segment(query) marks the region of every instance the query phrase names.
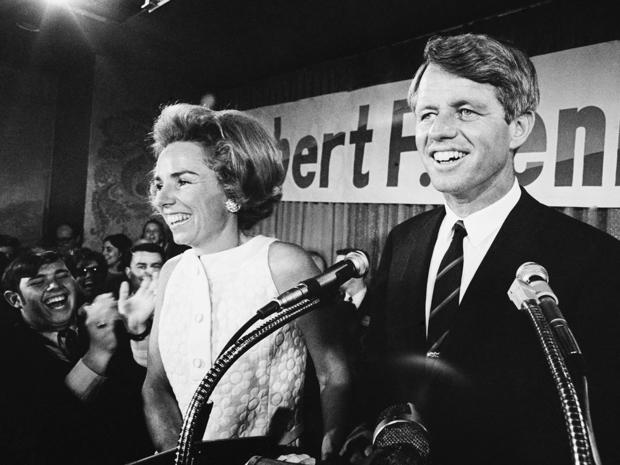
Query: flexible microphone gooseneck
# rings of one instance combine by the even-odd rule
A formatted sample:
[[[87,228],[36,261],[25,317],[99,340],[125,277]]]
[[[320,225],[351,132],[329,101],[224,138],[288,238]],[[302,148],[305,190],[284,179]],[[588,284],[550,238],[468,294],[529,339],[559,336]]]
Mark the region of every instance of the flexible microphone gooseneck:
[[[508,290],[508,295],[517,308],[528,315],[533,325],[560,400],[571,451],[573,465],[600,465],[600,461],[589,415],[587,403],[587,394],[584,398],[583,410],[566,363],[566,358],[562,352],[556,333],[549,325],[549,318],[541,307],[538,294],[543,294],[542,290],[538,292],[533,286],[527,283],[525,279],[534,283],[538,280],[530,278],[534,275],[539,276],[541,272],[540,268],[532,268],[533,263],[529,262],[523,264],[517,271],[517,276]],[[586,387],[585,376],[582,376]]]
[[[256,312],[263,318],[271,314],[296,303],[304,299],[309,299],[315,297],[319,297],[331,291],[335,291],[340,286],[350,279],[364,276],[367,272],[369,268],[369,262],[366,254],[361,251],[355,250],[346,254],[345,258],[341,261],[333,265],[320,274],[314,277],[303,281],[291,289],[281,294]]]
[[[540,306],[547,321],[557,339],[564,356],[568,359],[573,359],[581,372],[584,372],[584,364],[582,354],[578,344],[563,315],[558,305],[559,299],[549,285],[549,276],[547,270],[542,266],[533,262],[526,262],[520,266],[516,273],[517,278],[531,286],[534,290],[539,301]]]
[[[321,297],[336,289],[350,279],[364,276],[369,268],[369,262],[365,252],[355,250],[348,253],[343,260],[333,265],[322,273],[314,277],[301,282],[272,300],[256,312],[227,342],[220,353],[220,355],[227,349],[256,323],[283,309],[298,303],[304,299],[311,299],[315,297]]]

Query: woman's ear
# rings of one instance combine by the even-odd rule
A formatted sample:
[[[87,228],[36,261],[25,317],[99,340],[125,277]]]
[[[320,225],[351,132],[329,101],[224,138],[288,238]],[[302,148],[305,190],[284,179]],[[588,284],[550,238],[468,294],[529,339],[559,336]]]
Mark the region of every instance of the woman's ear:
[[[511,150],[515,151],[525,142],[532,131],[534,126],[536,117],[534,111],[529,111],[517,117],[513,121],[509,123],[510,129],[510,143],[509,145]]]

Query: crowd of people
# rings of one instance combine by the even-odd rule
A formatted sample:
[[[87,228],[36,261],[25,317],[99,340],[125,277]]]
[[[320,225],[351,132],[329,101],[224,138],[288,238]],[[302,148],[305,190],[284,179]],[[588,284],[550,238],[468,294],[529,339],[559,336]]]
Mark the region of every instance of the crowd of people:
[[[269,436],[282,445],[303,446],[309,434],[303,413],[322,423],[313,455],[324,462],[365,464],[428,463],[413,443],[394,452],[371,450],[372,423],[387,405],[416,405],[427,430],[434,464],[572,464],[561,404],[529,320],[515,310],[506,293],[520,264],[533,260],[546,265],[582,349],[590,380],[588,408],[599,445],[587,439],[594,460],[617,464],[620,459],[614,443],[620,411],[620,321],[615,294],[619,286],[620,241],[536,202],[517,182],[512,158],[532,131],[539,94],[535,67],[520,49],[481,34],[431,37],[407,97],[416,122],[416,145],[434,187],[443,194],[446,204],[403,222],[389,234],[374,281],[368,288],[363,278],[346,282],[337,295],[321,304],[329,309],[312,312],[285,326],[248,351],[227,372],[211,396],[213,406],[202,440]],[[247,232],[259,221],[270,216],[281,197],[285,172],[276,142],[260,123],[245,113],[232,110],[215,111],[203,105],[177,104],[164,107],[153,126],[153,147],[155,158],[150,201],[161,219],[148,219],[137,242],[120,233],[103,237],[101,253],[80,247],[81,229],[68,223],[57,226],[53,245],[22,250],[17,239],[0,235],[4,307],[0,353],[8,376],[1,405],[0,438],[5,463],[120,463],[175,447],[193,393],[232,334],[269,300],[325,269],[327,260],[294,244]],[[311,379],[316,381],[316,399],[303,401],[303,388]],[[294,463],[314,463],[315,459],[302,453],[284,457]],[[342,249],[338,261],[350,250]]]
[[[169,231],[159,219],[151,218],[145,222],[141,237],[134,241],[122,233],[105,236],[100,251],[82,247],[81,229],[71,222],[59,223],[51,235],[34,246],[24,246],[18,238],[0,234],[0,260],[3,296],[1,308],[2,354],[4,365],[11,380],[2,396],[3,419],[1,423],[3,459],[8,463],[125,463],[151,454],[154,450],[144,422],[141,391],[146,372],[148,335],[155,306],[154,299],[158,275],[166,259],[186,249],[171,242]],[[101,435],[108,435],[111,446],[106,446],[104,453],[95,452]]]

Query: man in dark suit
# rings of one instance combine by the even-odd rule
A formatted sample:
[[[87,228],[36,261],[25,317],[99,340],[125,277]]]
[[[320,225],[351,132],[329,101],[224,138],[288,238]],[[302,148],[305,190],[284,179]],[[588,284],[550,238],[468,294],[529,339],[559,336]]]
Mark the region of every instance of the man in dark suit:
[[[484,35],[466,35],[431,38],[427,44],[423,63],[413,79],[408,98],[416,119],[416,144],[434,187],[444,194],[445,206],[412,218],[393,229],[386,242],[369,306],[373,307],[367,357],[369,378],[365,383],[377,403],[377,408],[408,401],[415,403],[429,431],[433,464],[570,464],[572,460],[560,402],[533,327],[525,312],[518,311],[506,295],[519,265],[531,260],[547,268],[552,288],[584,354],[588,370],[593,426],[604,463],[620,463],[619,449],[614,442],[620,410],[620,313],[616,295],[620,292],[620,241],[538,203],[517,183],[513,166],[514,155],[530,134],[539,97],[535,68],[522,51]]]
[[[119,464],[146,455],[152,450],[142,415],[140,391],[144,371],[132,362],[128,344],[118,344],[122,333],[117,330],[120,320],[116,305],[110,294],[96,297],[93,303],[82,308],[83,315],[77,316],[78,302],[77,285],[66,264],[56,252],[36,252],[28,251],[9,264],[3,276],[2,285],[5,299],[13,308],[14,313],[0,328],[0,364],[4,374],[0,396],[0,462],[8,464]]]

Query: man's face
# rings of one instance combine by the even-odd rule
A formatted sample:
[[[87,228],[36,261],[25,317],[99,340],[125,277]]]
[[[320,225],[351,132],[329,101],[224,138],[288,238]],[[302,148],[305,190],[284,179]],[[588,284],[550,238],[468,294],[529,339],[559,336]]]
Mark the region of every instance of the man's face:
[[[73,229],[68,225],[60,225],[56,231],[56,245],[58,249],[64,251],[68,251],[76,247],[77,241],[74,235]]]
[[[101,266],[100,267],[96,260],[85,260],[78,263],[76,274],[76,280],[86,297],[90,300],[103,291],[105,283],[106,274]]]
[[[50,331],[64,329],[70,324],[73,318],[76,301],[76,282],[64,263],[60,260],[49,264],[42,265],[35,276],[21,278],[19,285],[19,292],[20,296],[16,299],[17,305],[26,323],[34,329],[40,331]]]
[[[491,85],[478,83],[447,72],[437,65],[430,64],[420,80],[414,111],[416,120],[416,143],[426,169],[435,188],[444,194],[448,202],[476,205],[474,211],[492,203],[502,197],[514,183],[513,152],[523,141],[514,139],[520,130],[516,122],[506,123],[504,110],[496,96],[495,88]]]
[[[161,269],[163,262],[161,255],[155,252],[137,251],[132,254],[130,266],[126,269],[126,273],[129,278],[132,292],[134,292],[139,288],[140,284],[144,279],[147,276],[151,277],[158,274]]]

